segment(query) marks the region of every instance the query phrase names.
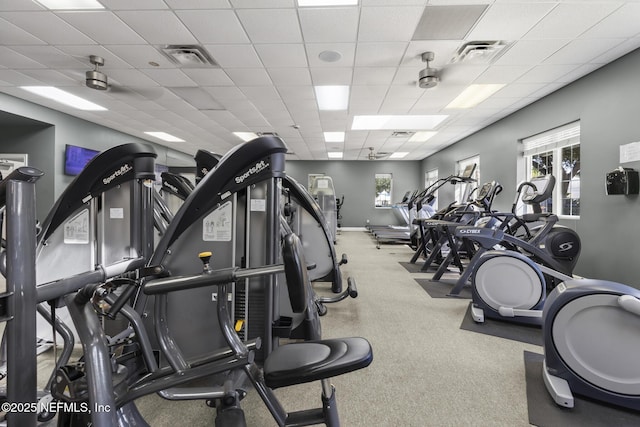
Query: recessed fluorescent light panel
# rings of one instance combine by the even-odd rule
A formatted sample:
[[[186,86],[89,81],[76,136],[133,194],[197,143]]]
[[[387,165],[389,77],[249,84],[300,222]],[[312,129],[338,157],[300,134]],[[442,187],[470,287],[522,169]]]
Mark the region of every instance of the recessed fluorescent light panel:
[[[344,142],[345,138],[345,132],[324,132],[324,136],[325,142]]]
[[[367,115],[363,116],[355,116],[351,128],[353,130],[395,130],[399,129],[410,130],[429,130],[434,128],[449,116],[447,115],[411,115],[407,116],[397,115],[388,116],[384,115]]]
[[[393,152],[389,157],[389,159],[401,159],[405,157],[410,153],[408,152]]]
[[[349,98],[349,86],[339,85],[332,86],[328,85],[326,86],[316,86],[314,87],[318,105],[320,110],[347,110]]]
[[[408,142],[425,142],[432,137],[438,133],[434,131],[420,131],[415,133],[409,138]]]
[[[298,0],[298,7],[308,7],[329,6],[342,6],[357,5],[359,0]]]
[[[104,6],[95,0],[36,0],[36,2],[49,9],[54,10],[76,10],[99,9],[104,9]]]
[[[477,105],[486,99],[505,86],[504,84],[473,84],[468,87],[449,104],[445,108],[451,109],[456,108],[458,109],[471,108]]]
[[[146,134],[165,141],[170,142],[185,142],[184,140],[167,133],[163,132],[143,132]]]
[[[255,133],[251,132],[233,132],[234,135],[246,142],[254,139],[258,137],[259,136]]]
[[[327,154],[329,159],[342,159],[343,157],[343,152],[328,152]]]
[[[21,88],[38,95],[75,108],[88,111],[106,111],[107,109],[101,106],[65,91],[49,86],[22,86]]]

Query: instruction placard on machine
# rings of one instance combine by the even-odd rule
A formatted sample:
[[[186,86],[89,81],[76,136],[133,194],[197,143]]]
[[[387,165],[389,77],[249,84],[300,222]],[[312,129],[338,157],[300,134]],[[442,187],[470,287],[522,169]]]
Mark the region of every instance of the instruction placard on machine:
[[[64,244],[89,244],[89,209],[85,209],[65,223],[64,228]]]
[[[203,219],[203,241],[231,241],[232,237],[232,220],[233,210],[231,201],[228,201],[212,212]]]

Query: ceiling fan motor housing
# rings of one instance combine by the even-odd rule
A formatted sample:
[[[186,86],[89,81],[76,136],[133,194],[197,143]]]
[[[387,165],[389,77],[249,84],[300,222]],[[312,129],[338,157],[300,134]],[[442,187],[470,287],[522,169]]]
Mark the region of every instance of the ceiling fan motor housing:
[[[106,90],[108,87],[108,81],[107,77],[104,73],[95,70],[91,70],[86,72],[86,86],[93,89],[102,90]]]
[[[430,88],[434,87],[438,84],[439,80],[437,73],[437,69],[428,67],[424,69],[419,72],[419,78],[418,83],[420,88]]]

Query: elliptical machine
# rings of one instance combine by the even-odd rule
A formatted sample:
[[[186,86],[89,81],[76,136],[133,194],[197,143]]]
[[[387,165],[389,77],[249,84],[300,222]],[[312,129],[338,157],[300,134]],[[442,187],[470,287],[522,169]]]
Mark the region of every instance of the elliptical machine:
[[[574,408],[573,392],[596,400],[640,411],[640,365],[637,360],[640,350],[640,290],[615,282],[590,279],[577,280],[568,280],[560,284],[550,293],[543,311],[544,362],[542,374],[546,388],[557,405]]]
[[[460,227],[456,228],[456,236],[476,241],[479,247],[469,265],[450,294],[458,295],[470,276],[472,287],[472,300],[471,313],[474,321],[482,323],[486,317],[528,324],[542,325],[542,308],[545,302],[547,291],[554,288],[559,282],[572,279],[572,273],[580,253],[581,245],[579,235],[570,228],[557,224],[558,218],[555,214],[542,212],[540,204],[551,196],[556,179],[549,174],[519,185],[514,206],[519,198],[526,204],[533,206],[533,213],[514,218],[518,224],[526,230],[526,238],[516,237],[504,231],[504,226],[496,228]],[[526,223],[542,221],[542,225],[530,232]],[[508,249],[494,250],[495,245],[500,245]]]

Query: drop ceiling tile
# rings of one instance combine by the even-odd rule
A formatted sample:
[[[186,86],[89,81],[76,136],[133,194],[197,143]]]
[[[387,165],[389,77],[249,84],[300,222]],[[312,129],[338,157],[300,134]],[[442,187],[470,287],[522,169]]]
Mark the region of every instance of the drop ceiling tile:
[[[552,83],[561,77],[577,68],[580,65],[553,65],[541,65],[534,67],[517,80],[518,83]]]
[[[89,57],[91,55],[96,55],[102,57],[105,61],[105,65],[100,69],[107,70],[117,68],[131,68],[131,65],[122,60],[104,47],[99,45],[59,45],[55,47],[65,53],[74,57],[77,61],[83,62],[87,65],[82,68],[90,69],[94,66],[90,64]]]
[[[218,44],[241,43],[249,43],[249,40],[236,15],[233,10],[222,10],[199,10],[177,11],[176,14],[180,19],[189,29],[201,44]]]
[[[231,7],[228,0],[165,0],[166,4],[173,9],[179,10],[180,9],[222,9]]]
[[[35,2],[31,1],[32,2],[21,0],[3,0],[0,4],[0,11],[6,10],[15,11],[40,11],[44,9],[44,8]]]
[[[311,77],[308,68],[268,68],[268,72],[273,82],[276,86],[289,86],[287,85],[296,86],[311,86]]]
[[[55,70],[47,69],[31,69],[27,70],[22,70],[21,73],[27,76],[35,79],[40,81],[43,85],[60,87],[67,86],[76,86],[80,84],[81,80],[75,79],[68,76]]]
[[[159,85],[154,80],[140,71],[133,69],[111,69],[108,73],[109,79],[120,85],[136,87],[140,86],[147,87],[154,87]]]
[[[580,78],[594,71],[603,66],[603,64],[599,63],[591,63],[589,64],[580,65],[558,79],[558,83],[563,85],[563,86]]]
[[[580,35],[581,38],[627,38],[635,36],[640,32],[638,28],[638,18],[640,15],[640,3],[626,3],[592,27]]]
[[[121,19],[148,42],[151,44],[195,44],[198,42],[184,24],[177,18],[175,14],[169,11],[162,11],[120,11],[116,12],[117,16]]]
[[[545,39],[572,38],[576,37],[600,21],[620,6],[618,3],[611,3],[585,2],[581,3],[577,3],[559,4],[523,37],[527,39]]]
[[[163,0],[137,0],[133,1],[129,0],[100,0],[101,3],[106,7],[111,10],[157,10],[168,9],[168,7]]]
[[[421,6],[427,3],[431,3],[435,0],[360,0],[361,6],[390,6],[413,5],[417,5]],[[466,3],[471,3],[471,1],[467,0]],[[445,1],[449,2],[452,0],[447,0]]]
[[[235,11],[253,43],[302,43],[302,38],[297,15],[295,9],[240,9]]]
[[[478,77],[474,82],[480,84],[510,83],[516,80],[532,68],[528,65],[518,66],[503,66],[495,65],[490,67],[480,75]]]
[[[21,28],[39,39],[46,40],[48,44],[55,45],[95,44],[95,41],[88,37],[78,30],[51,12],[1,12],[0,17]]]
[[[245,95],[237,87],[233,86],[221,86],[217,87],[208,87],[202,88],[212,95],[215,99],[220,100],[224,104],[226,100],[236,101],[240,101],[245,99]]]
[[[542,62],[567,44],[571,40],[561,39],[556,40],[547,40],[543,41],[535,40],[521,40],[517,42],[506,52],[496,60],[494,64],[502,66],[505,65],[536,65]]]
[[[356,111],[358,115],[365,114],[377,114],[384,99],[375,99],[371,98],[367,99],[357,99],[351,100],[349,105],[351,113],[352,112]]]
[[[304,45],[300,43],[301,44],[263,44],[255,45],[255,48],[265,67],[306,67],[307,65],[306,54],[304,49]]]
[[[608,63],[636,49],[640,46],[640,38],[636,37],[628,40],[622,43],[611,49],[607,52],[592,60],[597,63]]]
[[[475,80],[480,75],[487,70],[488,66],[486,65],[451,64],[442,68],[439,71],[441,83],[454,84],[469,84]]]
[[[494,3],[489,8],[478,23],[465,38],[467,40],[516,40],[521,38],[546,15],[552,10],[555,5],[554,3],[542,3]]]
[[[245,45],[231,44],[229,45],[206,45],[205,47],[220,66],[224,68],[245,67],[262,67],[263,65],[254,48],[250,45]]]
[[[361,12],[360,23],[358,31],[358,41],[364,42],[395,41],[405,41],[411,39],[423,11],[423,7],[415,7],[407,6],[405,7],[362,7]]]
[[[395,85],[417,86],[419,76],[419,72],[426,66],[426,64],[421,67],[399,67],[393,79],[392,84]]]
[[[586,62],[590,62],[595,58],[604,54],[611,49],[625,41],[622,39],[578,39],[571,42],[548,58],[544,62],[544,64],[582,64]]]
[[[388,90],[388,85],[352,85],[350,92],[351,100],[360,99],[383,99],[386,94]]]
[[[45,42],[6,20],[0,18],[0,40],[2,40],[2,44],[7,46],[14,45],[37,45],[46,44]]]
[[[109,45],[105,46],[112,54],[118,57],[123,61],[135,68],[154,68],[154,66],[149,63],[152,62],[157,63],[159,68],[176,68],[176,65],[151,45],[143,44],[139,45]]]
[[[39,85],[41,82],[38,80],[14,70],[6,69],[0,69],[0,80],[14,86],[18,86]],[[42,98],[35,95],[31,95],[27,94],[24,96],[28,95],[29,99],[34,99]],[[25,91],[19,90],[17,92],[21,94]]]
[[[418,14],[419,20],[412,38],[414,40],[456,40],[465,38],[465,36],[478,20],[487,7],[486,3],[481,5],[452,5],[428,6]]]
[[[59,12],[58,16],[86,35],[100,44],[144,44],[145,40],[136,33],[113,13],[108,11],[75,11],[71,12]]]
[[[494,97],[517,98],[525,98],[530,96],[537,91],[546,86],[546,83],[523,83],[518,82],[507,85],[495,94],[493,95]]]
[[[213,68],[199,69],[192,69],[185,68],[182,71],[199,86],[232,86],[233,82],[222,69]]]
[[[315,100],[309,99],[304,100],[285,100],[285,104],[293,116],[294,111],[296,114],[300,112],[317,113],[318,108]]]
[[[299,8],[298,13],[305,43],[309,43],[320,42],[324,43],[335,42],[355,42],[357,37],[359,14],[359,9],[354,7],[343,7],[341,8]]]
[[[408,43],[392,42],[382,42],[380,43],[358,43],[357,46],[355,64],[357,66],[367,66],[371,67],[386,66],[398,66],[405,53]]]
[[[283,100],[314,100],[315,103],[315,94],[313,89],[310,85],[305,87],[295,86],[278,85],[276,89],[280,95]]]
[[[434,60],[430,62],[430,66],[436,68],[441,67],[449,63],[455,52],[465,41],[459,40],[420,40],[418,41],[411,41],[408,46],[401,62],[402,66],[410,66],[418,68],[422,68],[426,67],[426,63],[422,61],[421,55],[425,52],[434,52]]]
[[[262,100],[281,99],[279,94],[273,86],[244,86],[239,88],[245,95],[249,99],[253,101]]]
[[[157,69],[145,69],[141,71],[150,77],[161,86],[172,87],[192,87],[198,85],[191,79],[180,69]]]
[[[265,69],[261,68],[229,68],[225,70],[229,77],[232,79],[236,86],[248,86],[263,85],[270,86],[272,83]]]
[[[12,49],[4,46],[0,46],[0,65],[7,68],[14,68],[18,69],[25,68],[25,69],[32,68],[45,68],[45,65],[35,61],[24,55],[19,53]]]
[[[392,67],[355,67],[353,77],[353,85],[390,85],[396,73],[396,68]]]
[[[310,68],[313,85],[350,85],[352,80],[352,68]]]
[[[296,6],[295,0],[229,0],[234,8],[249,8],[253,9],[264,8],[288,8]]]
[[[304,45],[306,49],[308,62],[310,67],[340,67],[353,66],[354,62],[356,45],[355,43],[308,43]],[[324,61],[319,58],[319,54],[326,51],[336,52],[340,55],[339,59],[333,62],[328,62]]]

